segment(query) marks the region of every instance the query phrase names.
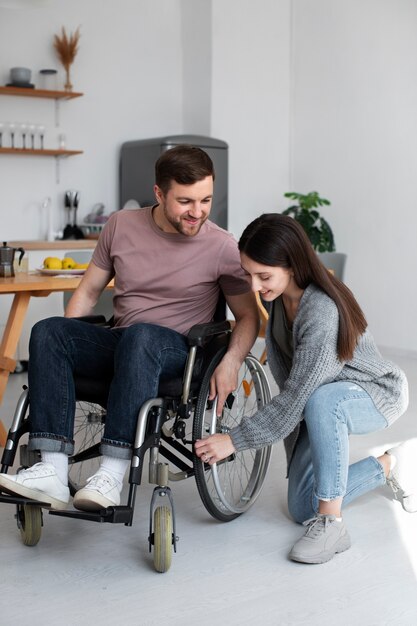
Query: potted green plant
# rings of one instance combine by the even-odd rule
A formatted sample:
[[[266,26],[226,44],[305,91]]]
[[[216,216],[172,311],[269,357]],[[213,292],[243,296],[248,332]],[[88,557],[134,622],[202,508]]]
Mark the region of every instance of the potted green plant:
[[[306,194],[302,194],[294,192],[285,193],[284,196],[297,202],[286,209],[282,214],[289,215],[295,219],[303,227],[309,238],[314,249],[318,252],[335,252],[334,236],[331,228],[327,221],[319,214],[317,208],[324,205],[330,206],[330,201],[319,196],[318,192],[313,191]]]
[[[294,218],[304,229],[314,249],[319,255],[323,263],[337,275],[341,279],[343,279],[344,269],[346,258],[345,254],[335,252],[335,244],[333,232],[329,224],[326,219],[322,217],[317,209],[322,206],[330,206],[330,201],[319,196],[318,192],[313,191],[306,194],[302,194],[294,192],[285,193],[284,196],[296,202],[282,212],[284,215],[288,215]]]

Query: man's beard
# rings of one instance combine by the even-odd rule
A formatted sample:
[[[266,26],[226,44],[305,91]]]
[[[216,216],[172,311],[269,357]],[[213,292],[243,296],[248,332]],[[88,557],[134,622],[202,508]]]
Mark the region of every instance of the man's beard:
[[[200,232],[201,228],[207,219],[208,217],[200,218],[194,228],[190,225],[183,225],[183,219],[179,217],[178,221],[173,220],[168,214],[165,207],[164,209],[164,213],[166,219],[177,232],[186,236],[195,236]]]

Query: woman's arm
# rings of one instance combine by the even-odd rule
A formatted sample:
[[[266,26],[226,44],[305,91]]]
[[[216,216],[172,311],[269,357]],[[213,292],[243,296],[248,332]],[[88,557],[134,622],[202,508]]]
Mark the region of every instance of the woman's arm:
[[[333,302],[328,297],[324,307],[322,301],[318,307],[311,306],[302,311],[300,317],[294,325],[294,341],[295,347],[291,371],[279,394],[251,417],[244,417],[240,425],[232,429],[228,435],[216,435],[205,440],[206,444],[195,449],[206,451],[218,460],[224,446],[229,451],[229,444],[233,445],[233,450],[241,450],[249,448],[262,448],[286,437],[294,430],[302,418],[305,405],[313,391],[326,382],[332,382],[340,372],[344,365],[337,357],[338,313]],[[274,361],[273,356],[269,354],[268,358]]]

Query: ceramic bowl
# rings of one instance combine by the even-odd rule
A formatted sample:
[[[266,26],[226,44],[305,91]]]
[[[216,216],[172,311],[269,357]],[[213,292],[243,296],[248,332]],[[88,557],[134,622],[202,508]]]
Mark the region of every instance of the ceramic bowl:
[[[89,223],[85,223],[80,225],[80,227],[86,239],[98,239],[101,232],[104,227],[105,224]]]
[[[10,79],[13,84],[26,84],[30,83],[31,77],[31,70],[27,68],[21,67],[15,67],[10,69]]]

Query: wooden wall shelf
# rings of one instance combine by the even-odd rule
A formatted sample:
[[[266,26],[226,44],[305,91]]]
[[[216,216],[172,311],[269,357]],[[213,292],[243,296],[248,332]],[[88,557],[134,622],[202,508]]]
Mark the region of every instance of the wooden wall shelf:
[[[59,127],[59,115],[60,101],[73,99],[84,95],[84,93],[63,91],[38,89],[4,86],[0,86],[0,95],[16,96],[34,98],[43,98],[55,100],[55,126]],[[79,150],[43,149],[5,148],[0,148],[0,154],[16,155],[23,156],[42,156],[55,157],[56,171],[56,183],[58,184],[60,180],[60,162],[61,158],[82,154],[84,152]]]
[[[57,100],[68,100],[82,96],[85,94],[78,92],[73,92],[49,90],[13,87],[0,86],[0,95],[20,96],[25,97],[45,98]]]
[[[31,155],[42,156],[65,157],[83,154],[83,151],[74,150],[44,149],[34,149],[12,148],[0,148],[0,154],[13,154],[23,156],[29,156]]]

